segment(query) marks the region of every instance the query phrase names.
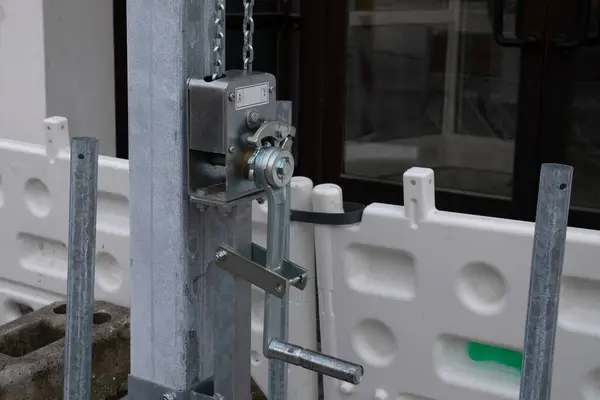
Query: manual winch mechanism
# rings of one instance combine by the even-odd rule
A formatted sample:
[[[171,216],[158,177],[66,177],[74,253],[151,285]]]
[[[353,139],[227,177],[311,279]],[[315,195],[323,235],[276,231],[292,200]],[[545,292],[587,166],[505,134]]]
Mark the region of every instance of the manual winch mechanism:
[[[297,365],[357,385],[362,379],[363,370],[361,366],[287,343],[288,317],[288,292],[290,285],[302,290],[306,285],[307,271],[284,258],[289,244],[290,208],[290,185],[295,165],[291,151],[297,130],[291,123],[291,112],[288,120],[277,119],[277,108],[285,103],[276,101],[276,80],[272,74],[251,71],[254,58],[252,39],[254,24],[252,16],[254,0],[244,0],[244,22],[243,71],[223,71],[225,31],[224,26],[225,6],[223,0],[217,0],[215,20],[215,37],[213,70],[210,76],[199,79],[193,78],[188,81],[188,117],[189,163],[188,179],[191,199],[200,207],[216,206],[225,211],[242,202],[248,202],[264,196],[268,200],[267,245],[266,250],[254,245],[251,260],[224,243],[215,251],[216,266],[265,290],[264,354],[269,360],[269,400],[287,399],[287,363]],[[208,397],[219,398],[218,388],[214,387],[215,393],[202,393]],[[215,377],[221,372],[215,369]]]

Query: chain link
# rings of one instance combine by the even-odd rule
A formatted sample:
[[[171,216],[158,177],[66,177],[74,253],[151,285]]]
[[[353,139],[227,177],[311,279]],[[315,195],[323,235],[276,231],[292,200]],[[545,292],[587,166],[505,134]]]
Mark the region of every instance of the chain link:
[[[225,0],[215,0],[216,2],[215,18],[214,22],[215,26],[215,41],[213,49],[213,53],[214,59],[213,64],[212,79],[214,80],[224,76],[224,48],[225,30],[224,26],[225,22]]]
[[[248,71],[252,71],[252,64],[254,60],[253,38],[254,30],[253,10],[254,6],[254,0],[243,0],[244,4],[244,10],[243,33],[244,38],[243,53],[242,52],[244,70]]]

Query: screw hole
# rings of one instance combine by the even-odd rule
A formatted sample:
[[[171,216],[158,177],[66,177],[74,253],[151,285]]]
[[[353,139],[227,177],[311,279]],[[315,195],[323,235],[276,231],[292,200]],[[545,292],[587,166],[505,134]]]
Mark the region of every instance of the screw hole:
[[[81,153],[79,153],[78,156],[79,159],[84,159],[84,155]]]
[[[566,189],[567,185],[565,183],[561,183],[559,186],[559,190],[563,191],[564,190]]]
[[[413,186],[416,185],[416,181],[415,180],[411,180],[410,182]]]

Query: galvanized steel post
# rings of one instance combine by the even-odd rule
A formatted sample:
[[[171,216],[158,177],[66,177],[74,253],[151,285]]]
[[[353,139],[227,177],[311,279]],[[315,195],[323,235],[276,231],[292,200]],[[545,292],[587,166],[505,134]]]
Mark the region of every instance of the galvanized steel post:
[[[90,138],[74,138],[71,143],[69,218],[67,306],[67,319],[65,353],[64,400],[86,400],[91,398],[91,378],[92,344],[96,233],[98,164],[98,140]]]
[[[567,228],[573,172],[573,167],[557,164],[544,164],[541,169],[533,247],[524,347],[524,356],[519,400],[551,400],[552,369],[558,310]]]
[[[187,91],[189,78],[202,78],[212,73],[214,38],[218,35],[215,21],[217,1],[179,0],[128,0],[127,7],[129,106],[131,233],[131,277],[132,281],[131,306],[131,374],[129,382],[131,400],[147,400],[147,395],[165,387],[175,392],[187,390],[199,382],[214,377],[216,387],[232,400],[231,394],[243,388],[248,394],[250,387],[250,284],[221,271],[213,272],[215,251],[223,243],[230,245],[242,254],[251,256],[251,203],[237,205],[226,212],[215,207],[202,207],[191,202],[188,187]]]

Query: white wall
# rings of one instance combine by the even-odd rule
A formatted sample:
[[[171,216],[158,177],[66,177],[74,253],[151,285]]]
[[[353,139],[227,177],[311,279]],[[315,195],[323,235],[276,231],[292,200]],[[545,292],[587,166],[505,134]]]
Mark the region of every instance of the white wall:
[[[105,155],[115,155],[114,67],[113,32],[113,13],[112,0],[53,0],[45,2],[44,7],[46,83],[47,116],[59,115],[68,118],[70,133],[77,135],[91,136],[100,138],[100,152]]]
[[[45,117],[60,115],[69,118],[70,132],[75,135],[96,137],[100,139],[100,153],[106,155],[115,155],[114,65],[112,0],[0,0],[0,138],[44,144],[42,121]]]
[[[46,114],[44,47],[43,12],[42,0],[0,0],[0,137],[10,139],[43,144],[43,121]]]

